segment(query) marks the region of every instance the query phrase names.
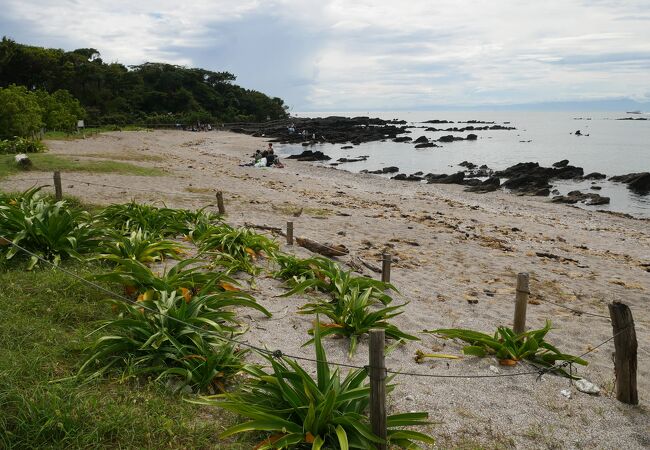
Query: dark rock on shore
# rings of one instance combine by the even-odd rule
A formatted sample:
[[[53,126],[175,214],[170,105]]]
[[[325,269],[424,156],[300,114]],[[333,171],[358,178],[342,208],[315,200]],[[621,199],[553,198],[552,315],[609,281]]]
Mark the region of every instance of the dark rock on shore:
[[[582,168],[572,166],[567,163],[564,166],[564,161],[561,161],[561,167],[556,167],[550,168],[540,167],[538,163],[529,162],[525,163],[520,163],[501,171],[496,172],[494,176],[509,178],[504,184],[506,188],[528,194],[539,195],[548,195],[547,190],[551,188],[549,181],[553,179],[577,179],[581,178],[584,172]]]
[[[557,168],[562,168],[568,166],[569,162],[569,160],[565,159],[563,160],[562,160],[551,165],[554,167]]]
[[[466,138],[466,140],[477,140],[478,136],[475,134],[468,134]]]
[[[361,156],[357,158],[339,158],[337,161],[341,163],[345,163],[356,162],[365,161],[370,157],[366,155],[367,156]]]
[[[413,174],[407,176],[406,174],[399,174],[390,178],[392,179],[400,181],[406,181],[419,182],[423,180],[423,177]]]
[[[484,193],[496,191],[500,186],[500,179],[497,177],[491,177],[477,185],[466,188],[466,191],[470,192],[479,193]]]
[[[408,142],[412,141],[412,138],[407,136],[401,136],[393,139],[393,142]]]
[[[596,180],[605,179],[607,176],[604,174],[596,172],[592,172],[592,173],[586,175],[581,178],[584,180]]]
[[[329,116],[324,118],[300,118],[294,117],[277,121],[257,123],[241,123],[231,130],[239,133],[263,135],[272,138],[274,142],[298,144],[308,139],[315,142],[328,142],[334,144],[342,144],[350,142],[356,144],[394,138],[398,135],[407,132],[406,126],[396,126],[397,122],[383,120],[378,118]],[[293,123],[295,131],[289,132],[289,126]]]
[[[324,161],[329,160],[332,158],[320,151],[305,150],[301,154],[297,155],[291,155],[286,158],[289,159],[295,159],[299,161]]]
[[[433,143],[427,142],[428,143],[424,143],[416,144],[415,147],[416,149],[423,148],[439,147],[439,146]]]
[[[464,167],[465,167],[469,170],[472,170],[477,168],[478,167],[476,164],[466,161],[464,161],[460,163],[459,166]],[[487,169],[487,166],[486,167]]]
[[[380,169],[371,171],[364,170],[363,173],[376,174],[380,174],[395,173],[399,172],[399,168],[394,166],[391,166]]]
[[[458,172],[452,175],[442,174],[428,174],[424,177],[427,181],[428,184],[462,184],[465,178],[464,172]]]
[[[644,195],[650,193],[650,172],[643,172],[641,173],[632,173],[624,175],[611,177],[609,181],[621,182],[627,184],[629,189],[637,193]]]
[[[444,135],[446,136],[442,136],[437,140],[440,142],[451,142],[459,140],[464,140],[464,138],[451,135]]]
[[[422,123],[440,124],[454,123],[453,121],[432,119],[434,120],[428,120]]]
[[[417,144],[422,143],[427,143],[429,142],[428,138],[424,136],[420,136],[414,141],[413,142]]]
[[[574,204],[579,202],[583,202],[587,205],[591,206],[596,205],[602,205],[610,203],[610,197],[603,197],[598,194],[592,193],[583,193],[577,190],[569,192],[566,196],[557,196],[553,197],[551,201],[555,203],[559,203]]]
[[[511,127],[499,125],[485,126],[475,126],[472,125],[464,127],[452,127],[444,129],[443,128],[427,127],[425,131],[439,131],[456,132],[473,131],[496,130],[516,130],[516,127]]]
[[[347,146],[343,146],[340,148],[344,150],[346,149],[350,149],[354,148],[353,146],[349,145]]]

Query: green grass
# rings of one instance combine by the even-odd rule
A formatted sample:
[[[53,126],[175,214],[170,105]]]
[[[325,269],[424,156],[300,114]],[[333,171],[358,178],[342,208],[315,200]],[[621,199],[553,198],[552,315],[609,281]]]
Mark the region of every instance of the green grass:
[[[216,409],[189,404],[160,385],[140,379],[103,380],[82,384],[73,379],[60,382],[51,382],[73,376],[82,361],[82,349],[97,336],[86,336],[96,327],[97,321],[110,318],[113,314],[102,293],[57,271],[47,269],[25,272],[23,267],[15,267],[0,274],[0,365],[0,448],[231,448],[251,448],[251,443],[219,440],[218,434],[235,423],[234,415]],[[101,269],[94,265],[89,270],[80,263],[69,263],[64,267],[84,277]]]
[[[20,170],[15,163],[13,155],[0,155],[0,178],[18,173],[27,173],[33,171],[53,172],[51,171],[74,172],[111,173],[145,176],[161,176],[165,174],[162,170],[154,168],[137,166],[132,164],[122,162],[110,161],[97,161],[77,160],[66,157],[49,154],[29,154],[33,164],[29,171]]]

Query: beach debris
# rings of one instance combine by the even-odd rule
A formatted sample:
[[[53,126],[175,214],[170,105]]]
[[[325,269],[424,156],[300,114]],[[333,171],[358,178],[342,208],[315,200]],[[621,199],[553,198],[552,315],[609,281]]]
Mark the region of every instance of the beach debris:
[[[15,155],[15,161],[18,166],[24,169],[29,167],[32,165],[32,161],[30,159],[26,154],[23,153]]]
[[[461,357],[456,355],[447,354],[439,353],[425,353],[420,350],[416,350],[414,358],[415,362],[419,364],[424,362],[426,358],[439,359],[461,359]]]
[[[413,401],[415,400],[413,396],[411,395],[407,395],[406,397],[405,395],[405,400],[408,401]]]
[[[589,394],[594,395],[599,395],[601,389],[597,385],[583,378],[582,378],[575,381],[575,385],[578,391]]]
[[[571,397],[571,391],[568,389],[564,389],[560,391],[560,394],[564,396],[565,398],[570,399]]]
[[[315,253],[330,257],[340,256],[345,255],[349,253],[349,251],[345,245],[339,244],[327,243],[321,244],[317,242],[307,238],[296,237],[296,242],[299,246],[303,247]]]

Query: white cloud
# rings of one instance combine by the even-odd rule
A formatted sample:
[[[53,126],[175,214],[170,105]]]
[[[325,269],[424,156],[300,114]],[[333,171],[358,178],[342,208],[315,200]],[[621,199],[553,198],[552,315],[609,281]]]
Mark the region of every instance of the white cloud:
[[[646,0],[567,0],[478,2],[467,0],[411,0],[405,3],[385,0],[308,0],[198,0],[186,5],[170,0],[133,2],[104,0],[56,2],[52,0],[0,0],[5,17],[44,38],[40,45],[48,45],[48,40],[69,42],[71,46],[99,48],[105,60],[131,64],[159,60],[234,72],[245,85],[287,98],[296,109],[393,109],[445,104],[509,103],[617,97],[647,98],[647,77],[650,67],[650,6]]]

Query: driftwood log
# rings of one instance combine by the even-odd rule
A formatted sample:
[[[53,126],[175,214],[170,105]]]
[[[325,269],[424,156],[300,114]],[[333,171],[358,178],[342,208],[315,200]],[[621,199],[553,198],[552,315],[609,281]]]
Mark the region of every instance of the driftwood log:
[[[344,245],[340,244],[333,244],[329,243],[321,244],[312,240],[305,238],[296,237],[296,243],[300,246],[305,248],[313,252],[329,257],[343,256],[349,253],[349,251]]]
[[[282,236],[286,236],[286,233],[279,227],[272,226],[266,225],[259,225],[246,222],[244,223],[245,227],[257,229],[270,231],[274,233],[276,233]]]

